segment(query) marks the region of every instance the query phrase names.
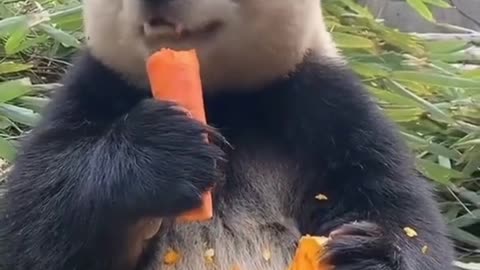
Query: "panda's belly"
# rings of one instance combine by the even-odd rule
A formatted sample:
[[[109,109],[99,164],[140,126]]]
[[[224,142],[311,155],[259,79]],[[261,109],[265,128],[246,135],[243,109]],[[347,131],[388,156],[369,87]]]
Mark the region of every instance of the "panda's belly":
[[[237,216],[231,216],[226,219],[217,216],[216,218],[207,224],[167,225],[163,228],[159,246],[158,260],[155,269],[198,270],[210,269],[227,270],[287,270],[293,257],[300,234],[294,224],[281,219],[262,224],[256,217],[250,216],[246,213],[237,213]],[[165,264],[165,256],[172,251],[180,255],[180,259],[172,265]]]
[[[260,143],[254,143],[250,146],[236,142],[236,151],[229,157],[230,165],[230,170],[227,176],[228,188],[219,190],[215,205],[214,219],[206,223],[174,224],[164,221],[160,234],[158,260],[155,266],[155,270],[173,269],[178,270],[287,270],[294,255],[297,243],[301,236],[296,223],[292,218],[294,210],[294,205],[298,205],[294,189],[298,175],[292,162],[289,157],[275,151],[276,147],[267,140]],[[164,258],[169,250],[173,250],[179,253],[182,258],[174,265],[165,265]],[[205,255],[211,249],[214,253],[213,262],[209,262]]]

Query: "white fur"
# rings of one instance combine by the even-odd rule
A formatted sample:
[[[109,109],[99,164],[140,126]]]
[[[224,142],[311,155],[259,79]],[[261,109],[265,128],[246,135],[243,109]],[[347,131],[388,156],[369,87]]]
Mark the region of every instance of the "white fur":
[[[148,55],[162,47],[169,47],[175,49],[197,49],[200,59],[203,84],[207,88],[236,87],[251,87],[258,86],[280,76],[286,76],[302,59],[308,49],[313,49],[325,57],[338,57],[335,47],[328,32],[325,27],[319,1],[313,0],[173,0],[165,7],[167,14],[187,27],[195,28],[213,20],[220,20],[225,24],[214,39],[196,42],[153,41],[145,39],[139,30],[145,18],[141,0],[85,0],[85,29],[88,39],[88,44],[95,56],[109,66],[136,83],[147,84],[145,60]]]

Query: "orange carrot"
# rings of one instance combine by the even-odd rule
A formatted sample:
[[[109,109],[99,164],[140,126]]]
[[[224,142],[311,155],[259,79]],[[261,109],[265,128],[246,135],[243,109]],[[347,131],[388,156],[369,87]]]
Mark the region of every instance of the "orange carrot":
[[[172,101],[184,108],[190,113],[192,117],[206,124],[206,119],[203,101],[202,87],[200,77],[200,67],[196,52],[195,50],[183,51],[176,51],[168,49],[163,49],[150,56],[147,62],[147,71],[148,73],[153,95],[155,99]],[[180,219],[184,221],[202,221],[210,219],[213,215],[212,199],[211,191],[206,191],[202,196],[202,207],[189,211],[181,215]]]
[[[319,262],[318,260],[321,255],[325,252],[325,245],[329,239],[325,237],[308,236],[304,236],[300,239],[295,256],[292,263],[289,268],[289,270],[329,270],[333,269],[331,266],[324,262]]]

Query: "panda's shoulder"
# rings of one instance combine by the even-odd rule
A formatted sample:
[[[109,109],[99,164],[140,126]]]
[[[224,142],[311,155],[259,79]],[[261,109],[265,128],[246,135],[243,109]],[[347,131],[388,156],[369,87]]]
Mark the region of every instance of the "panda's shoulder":
[[[46,119],[55,118],[67,119],[72,118],[78,119],[78,121],[94,121],[98,120],[109,115],[121,114],[127,111],[141,100],[149,96],[148,92],[133,85],[123,78],[122,75],[109,68],[96,58],[89,50],[85,50],[78,53],[72,60],[72,65],[60,80],[58,89],[55,90],[49,103],[44,112]]]

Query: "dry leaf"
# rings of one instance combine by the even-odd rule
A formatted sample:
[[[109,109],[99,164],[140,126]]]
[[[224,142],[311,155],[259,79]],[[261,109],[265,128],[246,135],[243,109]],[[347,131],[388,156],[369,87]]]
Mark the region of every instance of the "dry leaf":
[[[213,260],[215,253],[213,249],[209,249],[205,251],[205,259],[208,261],[206,262],[213,263]]]
[[[409,227],[405,227],[404,230],[407,236],[412,238],[418,236],[417,232],[413,229]]]
[[[321,201],[324,200],[328,200],[328,197],[326,195],[322,194],[317,194],[319,195],[315,196],[316,199]]]
[[[262,254],[263,258],[267,261],[269,261],[271,258],[271,254],[270,250],[266,249],[265,249]]]
[[[164,263],[168,265],[173,265],[177,263],[179,261],[181,257],[179,253],[171,249],[169,249],[164,257]]]
[[[427,250],[428,252],[428,248],[426,245],[422,247],[422,253],[425,254],[426,254]]]

